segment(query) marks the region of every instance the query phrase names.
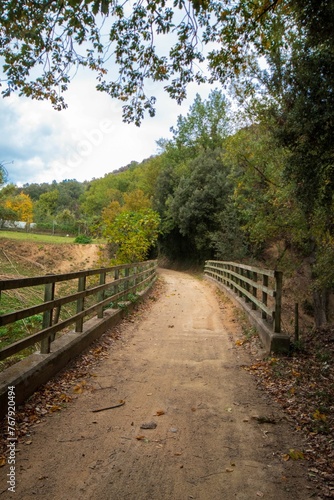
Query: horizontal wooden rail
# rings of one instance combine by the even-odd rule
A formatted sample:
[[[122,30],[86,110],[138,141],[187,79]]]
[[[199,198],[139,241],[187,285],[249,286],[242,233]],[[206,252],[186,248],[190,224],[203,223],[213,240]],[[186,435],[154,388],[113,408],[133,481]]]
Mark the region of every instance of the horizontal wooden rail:
[[[231,291],[248,302],[252,310],[259,310],[263,320],[273,325],[273,330],[276,334],[281,332],[281,309],[282,287],[282,272],[265,269],[232,262],[207,260],[204,271],[206,275],[231,289]]]
[[[75,322],[75,332],[82,332],[84,318],[96,312],[98,317],[102,319],[104,308],[111,304],[113,308],[121,307],[121,303],[127,301],[130,293],[135,296],[136,292],[148,289],[156,279],[157,261],[148,261],[139,263],[129,264],[65,274],[44,276],[31,278],[0,280],[0,290],[4,291],[44,285],[44,302],[30,307],[0,315],[0,326],[5,326],[38,314],[43,313],[42,329],[0,350],[0,361],[5,359],[41,341],[41,354],[49,353],[51,344],[56,334]],[[77,279],[77,292],[55,298],[55,287],[57,283],[67,282],[71,283]],[[66,319],[59,321],[61,306],[72,303],[76,306],[76,312]],[[100,285],[87,287],[87,277],[96,276]],[[94,305],[86,306],[85,299],[90,296],[95,297]]]

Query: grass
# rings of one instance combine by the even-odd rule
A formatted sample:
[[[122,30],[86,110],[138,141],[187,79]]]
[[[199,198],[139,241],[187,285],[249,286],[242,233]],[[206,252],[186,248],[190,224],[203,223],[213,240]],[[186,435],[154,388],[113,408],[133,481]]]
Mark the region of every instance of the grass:
[[[70,237],[54,235],[44,234],[39,234],[23,232],[15,231],[8,231],[0,230],[0,238],[4,238],[29,242],[51,243],[58,244],[65,244],[74,243],[74,237]]]

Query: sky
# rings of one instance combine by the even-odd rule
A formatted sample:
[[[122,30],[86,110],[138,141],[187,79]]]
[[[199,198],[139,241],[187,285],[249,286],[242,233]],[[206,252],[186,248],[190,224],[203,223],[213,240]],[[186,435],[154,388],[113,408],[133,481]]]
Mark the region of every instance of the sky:
[[[122,112],[121,103],[96,90],[94,76],[82,70],[74,78],[64,96],[69,108],[56,112],[48,101],[35,101],[16,95],[6,98],[0,97],[0,161],[5,167],[8,173],[8,182],[21,186],[26,183],[39,183],[75,179],[81,182],[102,177],[106,174],[128,164],[132,161],[140,162],[158,152],[156,141],[161,138],[171,138],[170,127],[175,126],[178,115],[186,115],[197,93],[205,100],[212,89],[208,86],[189,85],[187,100],[180,106],[167,95],[159,84],[151,84],[146,90],[157,97],[155,118],[146,117],[140,127],[122,122]]]

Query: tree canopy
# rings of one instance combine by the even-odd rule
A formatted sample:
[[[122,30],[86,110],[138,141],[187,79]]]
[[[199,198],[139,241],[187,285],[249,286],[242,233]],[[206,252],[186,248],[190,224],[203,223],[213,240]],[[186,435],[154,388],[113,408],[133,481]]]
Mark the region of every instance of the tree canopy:
[[[215,80],[225,84],[236,77],[252,82],[255,72],[259,70],[258,57],[266,57],[268,65],[282,56],[284,43],[293,30],[291,18],[295,17],[295,11],[302,8],[302,3],[297,0],[273,0],[269,2],[261,0],[216,1],[200,0],[139,0],[135,2],[112,0],[58,0],[51,2],[40,0],[4,0],[0,17],[0,55],[3,59],[2,92],[5,97],[15,91],[35,99],[49,99],[56,110],[66,107],[64,96],[71,79],[78,67],[85,66],[96,74],[97,88],[124,102],[123,113],[124,121],[135,121],[138,125],[147,111],[151,116],[155,114],[155,96],[146,94],[145,83],[149,81],[161,82],[170,96],[180,102],[185,98],[188,84],[194,81],[198,83]]]

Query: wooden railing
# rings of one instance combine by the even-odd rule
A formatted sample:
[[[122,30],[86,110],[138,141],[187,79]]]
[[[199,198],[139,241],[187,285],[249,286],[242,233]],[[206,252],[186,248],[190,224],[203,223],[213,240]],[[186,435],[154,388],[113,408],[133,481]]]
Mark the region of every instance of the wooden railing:
[[[44,354],[49,353],[51,344],[56,334],[71,325],[75,324],[75,332],[82,332],[85,317],[95,315],[99,318],[103,318],[103,312],[105,308],[110,307],[115,308],[122,307],[122,303],[128,301],[130,297],[135,299],[137,293],[142,292],[150,287],[156,279],[157,261],[148,261],[140,263],[130,264],[64,274],[50,275],[28,278],[0,280],[0,299],[2,291],[44,286],[44,301],[36,305],[5,314],[0,315],[0,327],[11,324],[42,313],[42,329],[0,350],[0,361],[5,359],[35,344],[40,342],[40,352]],[[74,311],[65,319],[60,321],[61,308],[67,304],[72,304]],[[58,288],[59,283],[66,284],[67,289],[77,290],[65,296]],[[93,277],[94,283],[87,284],[89,277]],[[86,304],[88,296],[93,303]]]
[[[230,288],[236,295],[243,298],[249,305],[252,310],[259,310],[263,320],[272,323],[274,333],[281,333],[281,311],[282,283],[283,273],[279,271],[268,270],[236,263],[232,262],[218,261],[206,261],[204,271],[206,275]]]

